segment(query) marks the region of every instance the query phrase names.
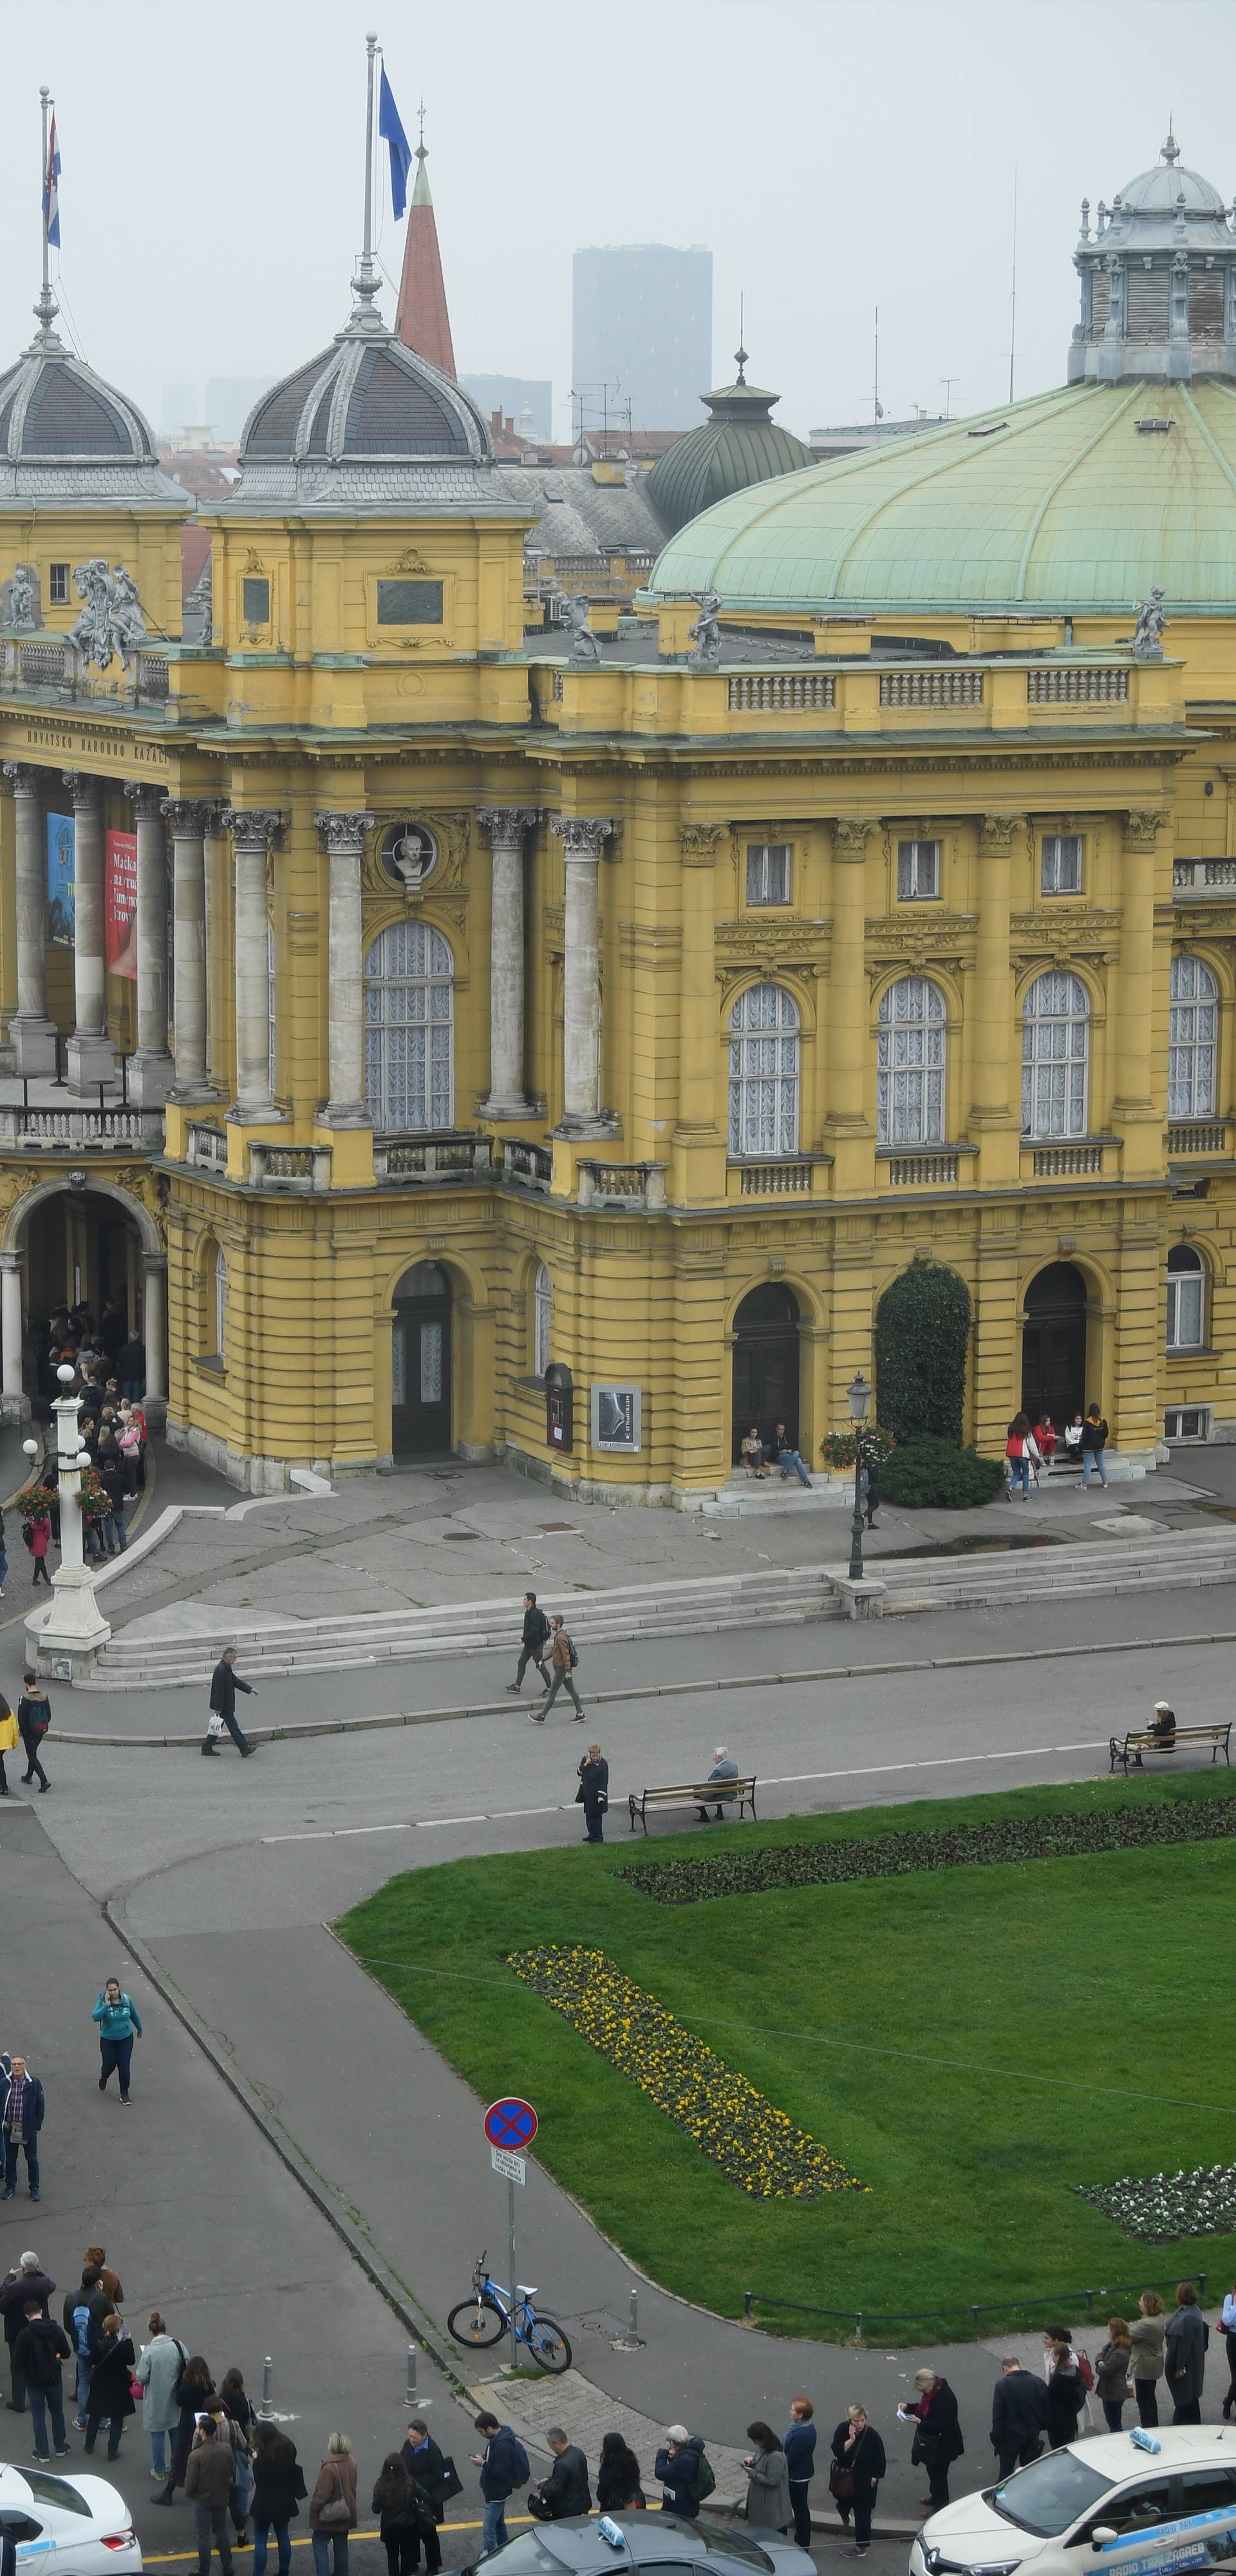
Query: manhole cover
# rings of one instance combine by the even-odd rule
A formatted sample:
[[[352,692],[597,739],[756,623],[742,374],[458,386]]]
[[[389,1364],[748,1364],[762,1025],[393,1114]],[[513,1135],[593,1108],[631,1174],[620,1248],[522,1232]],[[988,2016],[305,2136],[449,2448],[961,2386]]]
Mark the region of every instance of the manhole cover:
[[[560,1533],[576,1535],[580,1534],[576,1525],[559,1521],[537,1525],[539,1532],[543,1534]]]

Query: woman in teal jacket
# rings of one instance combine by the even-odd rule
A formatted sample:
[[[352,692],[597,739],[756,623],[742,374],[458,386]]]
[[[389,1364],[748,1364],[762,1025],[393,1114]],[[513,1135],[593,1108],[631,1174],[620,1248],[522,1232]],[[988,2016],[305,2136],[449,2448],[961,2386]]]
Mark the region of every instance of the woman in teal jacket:
[[[100,2027],[101,2070],[98,2089],[105,2092],[112,2070],[119,2070],[121,2102],[129,2103],[130,2069],[134,2036],[141,2036],[142,2026],[136,2007],[115,1978],[109,1978],[92,2011],[92,2018]]]

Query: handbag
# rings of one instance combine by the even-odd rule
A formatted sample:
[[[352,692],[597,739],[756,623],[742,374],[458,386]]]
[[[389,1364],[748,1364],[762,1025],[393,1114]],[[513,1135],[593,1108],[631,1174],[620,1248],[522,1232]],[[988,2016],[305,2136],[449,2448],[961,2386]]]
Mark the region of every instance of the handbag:
[[[924,2430],[921,2425],[916,2428],[911,2451],[911,2465],[924,2465],[929,2469],[934,2467],[938,2440],[938,2436],[933,2432]]]
[[[463,2493],[463,2483],[458,2473],[452,2456],[443,2454],[442,2469],[442,2496],[444,2504]]]
[[[828,2482],[830,2492],[836,2498],[843,2501],[853,2499],[855,2492],[855,2482],[853,2470],[834,2459],[829,2471]]]
[[[351,2517],[340,2474],[336,2471],[339,2482],[337,2492],[320,2507],[318,2517],[318,2527],[330,2529],[351,2526]]]

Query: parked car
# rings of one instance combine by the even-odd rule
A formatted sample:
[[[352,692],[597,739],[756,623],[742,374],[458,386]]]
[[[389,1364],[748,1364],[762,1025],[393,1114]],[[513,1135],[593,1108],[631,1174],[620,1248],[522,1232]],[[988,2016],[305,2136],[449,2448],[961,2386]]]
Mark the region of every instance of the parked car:
[[[1175,2576],[1175,2571],[1212,2566],[1236,2552],[1236,2434],[1219,2426],[1181,2426],[1092,2437],[1049,2453],[980,2492],[961,2498],[929,2518],[911,2544],[910,2576],[1014,2576],[1018,2569],[1037,2576],[1083,2576],[1086,2569],[1109,2576]]]
[[[101,2576],[142,2576],[142,2552],[134,2531],[129,2507],[113,2484],[94,2475],[61,2476],[31,2465],[0,2464],[0,2523],[16,2542],[18,2576]]]
[[[608,2515],[572,2517],[543,2524],[521,2534],[484,2562],[485,2576],[547,2576],[619,2576],[643,2569],[694,2571],[694,2576],[814,2576],[814,2563],[807,2553],[775,2532],[763,2533],[758,2543],[743,2531],[708,2521],[635,2510]]]

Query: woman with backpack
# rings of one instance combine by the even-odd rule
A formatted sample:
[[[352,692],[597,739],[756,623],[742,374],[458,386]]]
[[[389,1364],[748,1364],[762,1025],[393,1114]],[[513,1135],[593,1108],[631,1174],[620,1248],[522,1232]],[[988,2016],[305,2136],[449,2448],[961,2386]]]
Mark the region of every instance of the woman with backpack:
[[[291,2558],[290,2521],[299,2517],[299,2501],[308,2495],[295,2444],[271,2421],[259,2421],[253,2439],[254,2482],[250,2504],[253,2527],[253,2576],[265,2576],[269,2532],[273,2528],[277,2549],[278,2576],[290,2576]]]
[[[142,2425],[149,2438],[151,2454],[150,2477],[162,2483],[166,2476],[166,2443],[168,2434],[176,2431],[181,2413],[174,2394],[177,2380],[189,2361],[185,2347],[169,2332],[160,2311],[149,2314],[146,2329],[151,2340],[142,2347],[133,2377],[142,2390]]]
[[[560,1689],[565,1686],[575,1710],[575,1722],[583,1722],[585,1714],[573,1677],[578,1661],[575,1647],[565,1628],[562,1614],[551,1614],[550,1659],[553,1675],[548,1695],[540,1710],[530,1713],[530,1722],[543,1723]]]

